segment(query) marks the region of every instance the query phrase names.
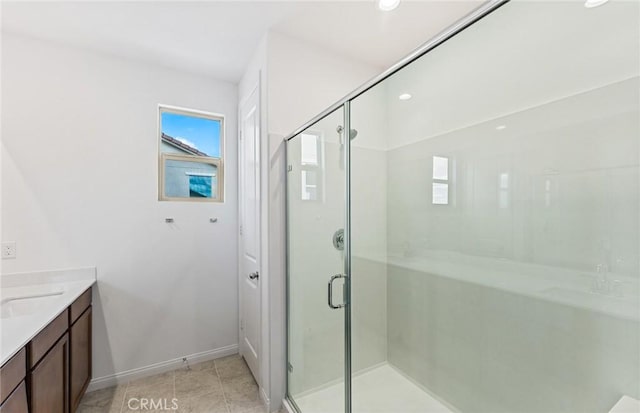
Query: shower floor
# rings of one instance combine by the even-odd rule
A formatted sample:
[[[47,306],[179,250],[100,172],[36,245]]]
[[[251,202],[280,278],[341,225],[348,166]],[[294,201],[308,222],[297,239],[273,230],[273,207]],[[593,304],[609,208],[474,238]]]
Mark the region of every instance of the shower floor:
[[[452,411],[406,378],[390,366],[386,364],[353,377],[352,384],[353,405],[352,409],[354,413],[439,413],[444,412],[451,413]],[[302,413],[336,413],[344,410],[344,383],[339,383],[306,395],[295,400]]]

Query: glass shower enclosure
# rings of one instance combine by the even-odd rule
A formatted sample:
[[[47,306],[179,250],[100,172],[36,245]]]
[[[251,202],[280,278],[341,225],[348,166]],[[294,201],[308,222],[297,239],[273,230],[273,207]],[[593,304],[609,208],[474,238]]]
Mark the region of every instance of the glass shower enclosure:
[[[287,401],[300,413],[557,412],[607,412],[622,399],[640,399],[640,2],[613,0],[594,8],[583,1],[494,1],[485,4],[376,79],[357,90],[287,138],[287,300],[288,348]]]

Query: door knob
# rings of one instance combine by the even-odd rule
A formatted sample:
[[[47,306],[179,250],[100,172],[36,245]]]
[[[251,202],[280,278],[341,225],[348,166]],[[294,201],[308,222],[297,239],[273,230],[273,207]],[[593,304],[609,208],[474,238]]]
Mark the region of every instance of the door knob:
[[[249,279],[254,280],[254,279],[258,279],[259,277],[259,272],[255,271],[257,272],[250,273],[249,275]]]

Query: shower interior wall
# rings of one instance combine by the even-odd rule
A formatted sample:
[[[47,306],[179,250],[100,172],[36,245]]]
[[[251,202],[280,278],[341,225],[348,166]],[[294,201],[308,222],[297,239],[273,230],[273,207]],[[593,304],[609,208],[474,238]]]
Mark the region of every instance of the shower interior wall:
[[[570,2],[554,4],[555,23],[539,27],[547,10],[526,2],[511,4],[490,17],[490,27],[511,27],[515,35],[507,37],[479,23],[351,102],[351,127],[359,131],[351,146],[352,286],[352,354],[354,375],[386,363],[448,405],[462,411],[606,411],[624,394],[640,399],[638,305],[639,287],[639,123],[638,35],[629,36],[628,27],[637,32],[638,3],[621,2],[593,13]],[[321,368],[322,361],[312,359],[323,351],[306,351],[308,373],[296,393],[310,392],[342,377],[341,367]],[[433,170],[433,156],[448,159],[448,204],[433,204]],[[597,268],[606,268],[619,289],[617,300],[592,292]],[[324,185],[343,185],[344,174],[329,172],[340,160],[328,158]],[[326,338],[342,337],[341,323],[335,322]],[[614,37],[602,34],[614,24],[627,30]],[[321,344],[310,325],[306,342]],[[546,36],[550,48],[539,49],[540,36]],[[410,92],[414,98],[402,102],[397,97]],[[591,47],[576,49],[576,38]],[[337,134],[324,144],[339,145]],[[566,50],[580,50],[568,56]],[[531,63],[545,61],[544,67]]]
[[[640,108],[638,3],[622,3],[594,12],[567,1],[538,8],[539,3],[512,3],[425,56],[351,102],[352,127],[360,131],[353,143],[351,200],[353,264],[353,356],[355,372],[384,361],[449,406],[462,411],[608,411],[624,393],[640,399],[639,262],[639,165]],[[602,268],[618,289],[614,296],[593,292]],[[448,160],[448,179],[434,179],[434,156]],[[447,204],[434,204],[433,185],[447,184]],[[515,32],[510,37],[490,28],[509,26]],[[552,11],[556,21],[539,26]],[[371,227],[370,217],[386,228]],[[403,93],[413,94],[410,100],[397,99]],[[617,36],[604,36],[615,27]]]

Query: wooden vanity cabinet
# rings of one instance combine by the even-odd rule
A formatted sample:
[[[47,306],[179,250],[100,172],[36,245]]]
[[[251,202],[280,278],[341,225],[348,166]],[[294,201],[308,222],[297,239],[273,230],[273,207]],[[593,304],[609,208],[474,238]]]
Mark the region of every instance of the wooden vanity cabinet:
[[[92,326],[91,287],[43,329],[23,348],[0,368],[0,413],[75,413],[91,379],[92,341],[91,343]]]
[[[20,413],[27,412],[27,397],[25,380],[26,376],[26,350],[23,348],[0,368],[0,413]]]

